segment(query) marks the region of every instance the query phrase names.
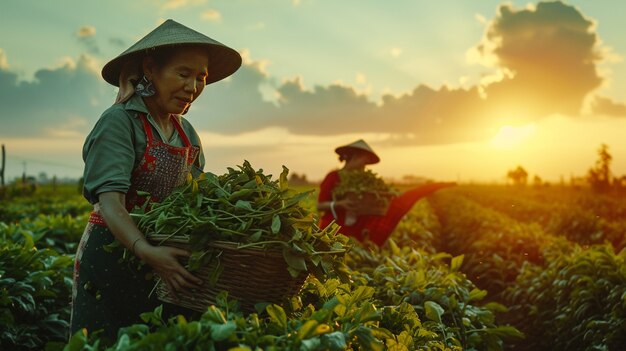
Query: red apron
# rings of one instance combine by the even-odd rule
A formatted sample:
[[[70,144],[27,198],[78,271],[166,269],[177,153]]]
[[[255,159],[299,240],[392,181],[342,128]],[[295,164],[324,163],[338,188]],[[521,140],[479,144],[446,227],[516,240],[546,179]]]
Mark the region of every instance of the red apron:
[[[75,259],[70,328],[72,334],[85,327],[90,331],[103,330],[106,337],[115,340],[119,328],[141,322],[139,315],[144,312],[151,311],[162,302],[149,294],[154,284],[151,278],[151,268],[147,266],[134,267],[121,261],[122,255],[121,251],[110,251],[105,248],[116,240],[99,213],[92,212],[78,247]],[[130,210],[136,205],[140,205],[144,198],[138,196],[137,191],[144,191],[151,194],[151,201],[161,200],[168,196],[176,187],[184,184],[200,149],[191,145],[177,118],[172,116],[171,120],[183,141],[184,147],[174,147],[156,139],[145,114],[140,115],[147,139],[146,150],[138,165],[131,174],[131,186],[126,195],[126,208]],[[185,314],[189,312],[168,304],[164,304],[164,315]]]
[[[149,192],[151,201],[159,201],[164,199],[177,187],[184,184],[196,158],[199,152],[199,148],[192,145],[176,117],[171,116],[171,121],[181,137],[185,146],[181,147],[172,146],[154,138],[153,132],[145,114],[140,114],[147,140],[146,150],[142,159],[131,175],[131,186],[126,195],[126,207],[129,212],[135,206],[141,206],[145,200],[137,195],[138,191]],[[95,210],[90,216],[89,222],[100,225],[106,226],[103,217]]]

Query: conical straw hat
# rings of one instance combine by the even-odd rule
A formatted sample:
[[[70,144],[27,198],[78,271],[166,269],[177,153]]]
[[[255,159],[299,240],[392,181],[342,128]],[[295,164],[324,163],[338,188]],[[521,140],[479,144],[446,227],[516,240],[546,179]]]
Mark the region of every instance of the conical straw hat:
[[[370,157],[368,164],[374,164],[380,162],[380,159],[369,145],[362,139],[361,139],[347,145],[341,146],[335,149],[335,152],[340,155],[349,153],[355,150],[364,151],[368,153]]]
[[[163,23],[118,56],[106,64],[102,70],[102,77],[109,83],[115,86],[119,86],[119,77],[123,67],[129,60],[136,60],[139,65],[139,60],[148,50],[163,46],[186,45],[198,45],[205,46],[209,53],[209,60],[210,70],[206,82],[208,84],[218,81],[234,73],[241,65],[242,59],[239,53],[235,50],[203,34],[189,28],[175,21],[168,19]]]

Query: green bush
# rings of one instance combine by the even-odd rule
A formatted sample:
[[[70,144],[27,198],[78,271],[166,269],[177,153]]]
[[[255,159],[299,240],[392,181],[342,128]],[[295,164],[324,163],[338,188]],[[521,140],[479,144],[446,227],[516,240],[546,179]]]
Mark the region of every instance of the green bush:
[[[626,252],[616,255],[610,246],[594,246],[588,249],[577,247],[569,254],[560,254],[551,256],[547,267],[541,267],[531,264],[525,265],[515,284],[507,289],[504,296],[509,305],[511,321],[522,329],[529,337],[522,345],[517,345],[521,350],[623,350],[626,346]]]
[[[387,247],[380,252],[374,245],[368,249],[355,247],[348,257],[348,265],[354,270],[353,275],[356,285],[371,286],[375,292],[374,296],[377,306],[394,306],[404,310],[403,304],[409,304],[421,322],[417,331],[409,335],[414,339],[414,346],[408,350],[419,349],[441,348],[488,350],[503,350],[505,340],[518,338],[522,336],[514,327],[497,325],[496,320],[496,312],[506,311],[505,307],[496,303],[480,303],[487,295],[486,291],[478,289],[459,269],[463,261],[463,256],[452,257],[448,254],[442,253],[430,255],[407,246],[399,248],[393,241],[389,241]],[[384,325],[398,334],[403,331]],[[388,320],[395,325],[392,318]]]
[[[72,280],[73,257],[69,255],[61,255],[50,249],[37,250],[31,240],[27,240],[21,243],[16,243],[4,240],[0,242],[0,349],[9,350],[40,350],[49,342],[58,342],[62,343],[67,340]]]

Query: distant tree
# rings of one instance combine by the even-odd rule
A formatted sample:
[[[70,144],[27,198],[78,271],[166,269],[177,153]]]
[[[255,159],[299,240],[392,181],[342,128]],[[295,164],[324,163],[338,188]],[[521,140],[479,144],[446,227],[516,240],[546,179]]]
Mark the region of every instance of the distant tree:
[[[38,180],[37,180],[39,184],[45,184],[49,182],[49,180],[48,176],[46,172],[40,172],[38,176]]]
[[[614,182],[614,186],[618,191],[622,191],[626,190],[626,175],[624,175],[620,177],[615,177],[613,181]],[[625,238],[626,240],[626,235]]]
[[[602,144],[598,150],[598,158],[596,161],[595,167],[590,168],[587,175],[587,180],[593,190],[599,192],[605,192],[609,190],[611,186],[611,173],[610,166],[612,159],[612,157],[609,152],[607,144]]]
[[[296,173],[292,173],[292,174],[289,179],[290,186],[291,185],[307,185],[309,184],[306,174],[304,174],[300,175]]]
[[[543,185],[544,183],[542,179],[538,175],[534,175],[533,180],[533,186],[534,186],[538,187]]]
[[[518,185],[522,186],[527,184],[528,177],[528,173],[522,166],[518,166],[516,169],[510,170],[509,170],[507,174],[507,178],[511,179],[514,185]]]

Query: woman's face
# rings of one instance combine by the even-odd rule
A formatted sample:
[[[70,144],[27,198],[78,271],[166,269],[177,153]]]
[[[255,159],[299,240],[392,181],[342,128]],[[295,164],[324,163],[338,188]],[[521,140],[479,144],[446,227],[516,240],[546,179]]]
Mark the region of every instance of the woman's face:
[[[369,159],[369,155],[365,153],[359,152],[354,152],[350,157],[346,164],[346,167],[350,169],[363,169],[368,163]]]
[[[147,78],[152,81],[156,92],[154,96],[148,98],[153,103],[149,104],[157,111],[150,111],[160,116],[165,116],[171,114],[182,114],[189,106],[202,92],[205,86],[208,73],[208,52],[199,48],[190,47],[181,49],[170,57],[168,61],[161,66],[157,65],[154,59],[147,59],[144,65],[144,72]]]

